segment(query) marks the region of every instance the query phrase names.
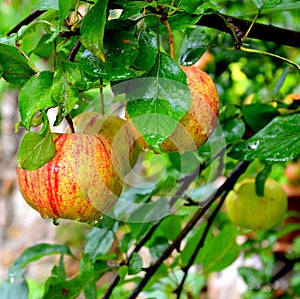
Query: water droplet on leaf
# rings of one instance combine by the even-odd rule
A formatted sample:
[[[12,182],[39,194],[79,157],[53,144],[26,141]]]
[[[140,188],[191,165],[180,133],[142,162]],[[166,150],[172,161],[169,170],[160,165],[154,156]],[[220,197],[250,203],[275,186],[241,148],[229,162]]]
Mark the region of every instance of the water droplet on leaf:
[[[61,220],[57,218],[53,218],[53,224],[56,226],[60,225],[61,221]]]
[[[255,141],[248,144],[248,148],[252,150],[256,150],[258,148],[260,141],[258,140]]]

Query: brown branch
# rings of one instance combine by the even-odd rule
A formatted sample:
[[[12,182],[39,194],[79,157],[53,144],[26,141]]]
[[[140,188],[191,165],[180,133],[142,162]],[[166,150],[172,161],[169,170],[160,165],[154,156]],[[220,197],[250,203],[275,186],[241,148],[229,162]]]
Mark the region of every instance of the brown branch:
[[[170,201],[170,206],[173,206],[178,198],[180,198],[185,191],[191,183],[199,174],[201,170],[197,167],[196,171],[185,177],[181,180],[182,183],[178,190],[177,190],[175,194]],[[163,219],[162,219],[155,224],[151,227],[151,228],[138,244],[137,244],[128,258],[125,264],[128,265],[133,255],[133,253],[137,253],[145,244],[152,236],[161,223]],[[118,275],[117,275],[110,285],[106,292],[102,298],[103,299],[108,299],[112,293],[114,288],[116,287],[120,280],[120,276]]]
[[[225,191],[231,190],[240,176],[241,174],[245,172],[250,162],[246,161],[242,161],[244,162],[239,163],[226,180],[220,187],[203,208],[200,208],[194,215],[181,232],[173,242],[161,255],[155,262],[154,264],[147,269],[145,275],[127,299],[135,299],[138,295],[140,293],[157,270],[164,261],[164,260],[170,256],[174,249],[179,248],[179,246],[182,241],[194,226],[198,223],[199,219],[203,216],[215,200]]]
[[[36,10],[34,11],[20,22],[13,28],[7,33],[7,37],[8,36],[19,31],[19,30],[22,26],[30,24],[30,23],[36,19],[41,15],[47,11],[45,10]]]
[[[258,23],[255,23],[249,32],[248,37],[257,39],[267,41],[273,42],[277,44],[300,48],[300,32],[286,29],[270,25],[266,25]],[[207,15],[203,15],[197,23],[197,25],[203,26],[219,30],[228,33],[232,35],[234,30],[236,36],[239,40],[242,39],[251,25],[252,21],[249,21],[217,13]]]
[[[222,197],[217,206],[210,217],[208,218],[207,223],[207,224],[201,237],[190,259],[188,263],[183,269],[184,274],[182,279],[179,285],[173,292],[177,295],[177,299],[179,299],[181,295],[183,288],[185,282],[188,274],[189,270],[193,265],[200,249],[204,246],[205,241],[209,231],[213,223],[225,200],[226,196],[230,190],[227,190],[222,196]]]

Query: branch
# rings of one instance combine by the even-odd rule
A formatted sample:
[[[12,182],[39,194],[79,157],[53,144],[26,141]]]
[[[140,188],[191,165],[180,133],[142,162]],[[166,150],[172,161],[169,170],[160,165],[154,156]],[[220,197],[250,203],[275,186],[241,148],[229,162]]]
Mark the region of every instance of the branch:
[[[248,35],[248,37],[257,39],[267,41],[273,42],[277,44],[300,48],[300,32],[286,29],[270,25],[266,25],[258,23],[254,23]],[[242,39],[250,27],[252,22],[245,20],[217,13],[207,15],[203,15],[197,23],[197,25],[203,26],[219,30],[233,35],[233,29],[237,37]],[[231,28],[227,25],[230,24]]]
[[[181,281],[181,282],[174,292],[176,295],[177,293],[177,299],[179,299],[183,289],[184,284],[186,280],[189,270],[192,266],[194,263],[199,251],[204,245],[206,238],[215,218],[220,210],[225,200],[227,194],[228,194],[229,190],[226,190],[217,206],[208,220],[202,236],[199,241],[188,263],[184,268],[183,271],[184,271],[184,275]]]
[[[250,162],[246,161],[242,161],[244,162],[239,163],[226,180],[207,203],[204,207],[199,209],[194,215],[181,232],[173,242],[161,255],[155,262],[153,265],[148,268],[145,275],[127,299],[135,299],[138,295],[143,289],[150,279],[155,273],[160,266],[164,261],[164,260],[170,256],[174,249],[178,248],[181,242],[195,225],[196,225],[199,220],[206,212],[215,200],[225,191],[231,190],[240,176],[241,174],[245,172]]]
[[[279,279],[284,276],[293,269],[294,265],[299,262],[300,262],[300,257],[298,257],[294,259],[288,259],[286,260],[286,264],[270,279],[270,283],[272,284]]]
[[[45,10],[36,10],[34,11],[20,22],[13,28],[7,33],[7,37],[8,36],[14,33],[17,33],[22,26],[30,24],[30,23],[36,19],[41,15],[47,11]]]
[[[180,198],[185,191],[194,179],[198,176],[201,171],[201,168],[197,168],[196,171],[185,177],[181,180],[182,184],[181,185],[170,201],[170,206],[172,207],[175,203],[178,198]],[[145,244],[152,236],[161,223],[162,219],[155,224],[151,227],[151,228],[138,244],[137,244],[128,258],[125,265],[129,265],[129,263],[133,255],[133,253],[137,253]],[[102,298],[103,299],[108,299],[112,293],[114,288],[116,287],[120,280],[120,276],[118,275],[117,275],[110,285],[106,292]]]

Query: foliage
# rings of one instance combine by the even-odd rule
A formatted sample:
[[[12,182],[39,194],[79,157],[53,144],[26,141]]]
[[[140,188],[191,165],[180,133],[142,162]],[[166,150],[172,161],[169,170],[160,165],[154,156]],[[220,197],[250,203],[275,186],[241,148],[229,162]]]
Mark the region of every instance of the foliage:
[[[211,273],[219,272],[233,264],[238,256],[246,258],[254,256],[259,258],[260,268],[242,266],[238,271],[248,287],[244,298],[274,298],[279,291],[287,298],[300,297],[299,264],[299,237],[294,239],[291,249],[283,258],[282,272],[277,272],[279,261],[274,250],[276,242],[287,232],[300,228],[296,225],[259,233],[244,231],[231,225],[222,206],[226,196],[236,182],[247,176],[256,176],[260,185],[269,176],[284,183],[284,164],[299,157],[300,48],[286,44],[274,26],[275,43],[264,34],[265,27],[260,27],[261,35],[252,36],[251,27],[258,24],[271,24],[287,30],[294,30],[299,39],[299,2],[290,0],[282,1],[185,1],[136,1],[102,0],[94,1],[32,0],[25,3],[21,1],[1,2],[0,14],[2,22],[0,44],[0,70],[2,87],[19,89],[18,106],[20,116],[19,131],[23,127],[26,132],[18,151],[18,160],[29,169],[37,169],[55,155],[50,128],[60,125],[65,118],[70,125],[74,116],[86,110],[99,110],[99,106],[105,107],[107,113],[116,113],[113,107],[122,107],[128,100],[130,115],[140,119],[140,124],[145,130],[144,138],[157,152],[162,141],[170,135],[175,125],[189,108],[190,96],[187,92],[186,77],[179,65],[200,64],[199,59],[209,58],[199,66],[211,75],[219,91],[221,109],[216,129],[205,145],[196,153],[157,154],[149,151],[142,154],[144,178],[137,186],[127,179],[122,195],[114,209],[97,223],[91,224],[81,243],[83,250],[75,257],[75,247],[64,244],[32,244],[10,267],[8,280],[2,282],[0,288],[1,298],[35,298],[35,288],[42,298],[77,298],[81,293],[87,298],[136,298],[141,292],[145,298],[199,298],[199,294],[204,291]],[[28,264],[50,254],[56,254],[61,257],[42,287],[36,287],[23,273]],[[80,264],[77,276],[68,277],[64,258],[67,254]],[[229,16],[242,16],[250,26],[248,32],[242,32],[231,24],[232,20]],[[291,273],[287,289],[276,289],[276,283],[287,271]],[[223,30],[217,30],[209,19],[218,16],[223,20]],[[47,115],[53,107],[58,107],[55,123],[50,125]],[[107,272],[114,275],[114,281],[106,280]],[[173,122],[165,123],[166,116],[172,116]],[[236,241],[242,234],[246,240],[242,243]],[[134,105],[132,99],[139,99],[138,104]]]

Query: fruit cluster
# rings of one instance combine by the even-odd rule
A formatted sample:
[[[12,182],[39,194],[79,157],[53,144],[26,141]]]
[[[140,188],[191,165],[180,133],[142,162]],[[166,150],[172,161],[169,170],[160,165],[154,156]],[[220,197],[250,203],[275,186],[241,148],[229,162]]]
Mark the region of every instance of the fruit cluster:
[[[147,144],[130,119],[126,120],[116,116],[108,116],[93,112],[84,112],[73,119],[75,133],[53,134],[54,143],[56,148],[56,156],[43,166],[35,170],[26,170],[18,166],[17,173],[19,188],[24,198],[31,207],[39,212],[43,218],[68,219],[86,222],[96,221],[113,207],[122,191],[124,177],[130,171],[137,161],[141,148],[148,148]],[[182,67],[187,77],[187,82],[191,92],[191,103],[189,111],[184,115],[171,135],[161,144],[162,152],[180,152],[196,150],[203,145],[214,130],[219,112],[219,97],[215,86],[211,78],[203,71],[195,67]]]

